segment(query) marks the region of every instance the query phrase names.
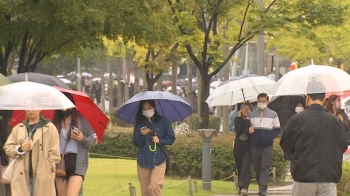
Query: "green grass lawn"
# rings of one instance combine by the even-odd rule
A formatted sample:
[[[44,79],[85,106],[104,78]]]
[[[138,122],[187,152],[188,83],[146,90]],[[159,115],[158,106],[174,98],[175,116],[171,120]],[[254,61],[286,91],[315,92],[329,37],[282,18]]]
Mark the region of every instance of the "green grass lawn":
[[[138,180],[135,160],[113,159],[103,159],[89,158],[90,163],[87,174],[85,178],[84,187],[84,196],[114,195],[121,196],[130,196],[128,186],[129,183],[136,187],[136,192],[137,196],[140,196],[140,186]],[[187,179],[177,179],[166,177],[163,192],[163,196],[184,196],[189,195],[189,185]],[[228,182],[218,181],[212,181],[212,191],[206,191],[202,189],[201,180],[197,180],[198,184],[198,193],[194,193],[194,196],[211,196],[217,194],[233,194],[237,192],[232,181]],[[251,189],[253,190],[257,190],[257,186],[252,184]],[[127,188],[119,192],[116,192],[124,188]]]

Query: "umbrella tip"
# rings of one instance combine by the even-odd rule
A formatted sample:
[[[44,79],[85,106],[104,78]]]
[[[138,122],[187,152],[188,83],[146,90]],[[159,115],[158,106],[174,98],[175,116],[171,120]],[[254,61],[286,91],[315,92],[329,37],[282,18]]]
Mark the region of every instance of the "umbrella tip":
[[[314,65],[314,63],[313,59],[310,59],[310,65]]]

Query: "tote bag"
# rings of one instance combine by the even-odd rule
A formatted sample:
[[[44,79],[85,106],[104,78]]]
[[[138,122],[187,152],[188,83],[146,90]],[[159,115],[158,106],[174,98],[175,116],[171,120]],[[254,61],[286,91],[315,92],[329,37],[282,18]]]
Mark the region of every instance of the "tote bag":
[[[13,175],[14,165],[17,159],[17,158],[13,159],[12,159],[2,175],[2,178],[7,181],[10,182],[11,182]]]

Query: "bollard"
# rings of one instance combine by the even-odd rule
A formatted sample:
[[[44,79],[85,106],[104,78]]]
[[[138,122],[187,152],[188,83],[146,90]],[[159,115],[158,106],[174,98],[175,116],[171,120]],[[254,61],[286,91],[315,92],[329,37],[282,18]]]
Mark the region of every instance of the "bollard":
[[[234,174],[233,179],[234,177],[234,185],[237,191],[238,189],[238,176]]]
[[[192,182],[191,177],[192,176],[188,176],[189,181],[188,179],[189,189],[189,195],[192,196],[193,196]]]
[[[198,188],[197,181],[193,181],[193,183],[194,193],[198,193]]]
[[[277,180],[276,177],[277,179],[276,172],[276,167],[273,167],[272,174],[273,172],[273,183],[275,184]]]
[[[136,190],[134,186],[132,186],[132,183],[129,183],[129,188],[130,196],[136,196]]]
[[[203,138],[202,149],[202,188],[205,190],[211,191],[211,160],[212,156],[211,143],[211,139],[213,135],[216,130],[212,129],[198,129]]]

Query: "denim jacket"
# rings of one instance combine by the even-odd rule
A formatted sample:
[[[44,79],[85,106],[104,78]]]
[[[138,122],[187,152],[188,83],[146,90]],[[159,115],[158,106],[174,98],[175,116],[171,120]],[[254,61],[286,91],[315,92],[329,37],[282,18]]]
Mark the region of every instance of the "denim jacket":
[[[161,118],[157,122],[151,121],[150,122],[151,129],[155,132],[159,139],[159,145],[158,143],[154,152],[149,149],[154,149],[154,143],[152,139],[152,135],[150,134],[142,135],[140,131],[143,126],[147,126],[142,123],[136,123],[134,128],[133,139],[133,144],[139,148],[138,156],[137,161],[138,165],[144,168],[154,168],[154,166],[158,166],[166,161],[166,156],[162,150],[160,145],[172,145],[175,140],[175,135],[173,129],[169,120],[163,117],[159,117]]]

